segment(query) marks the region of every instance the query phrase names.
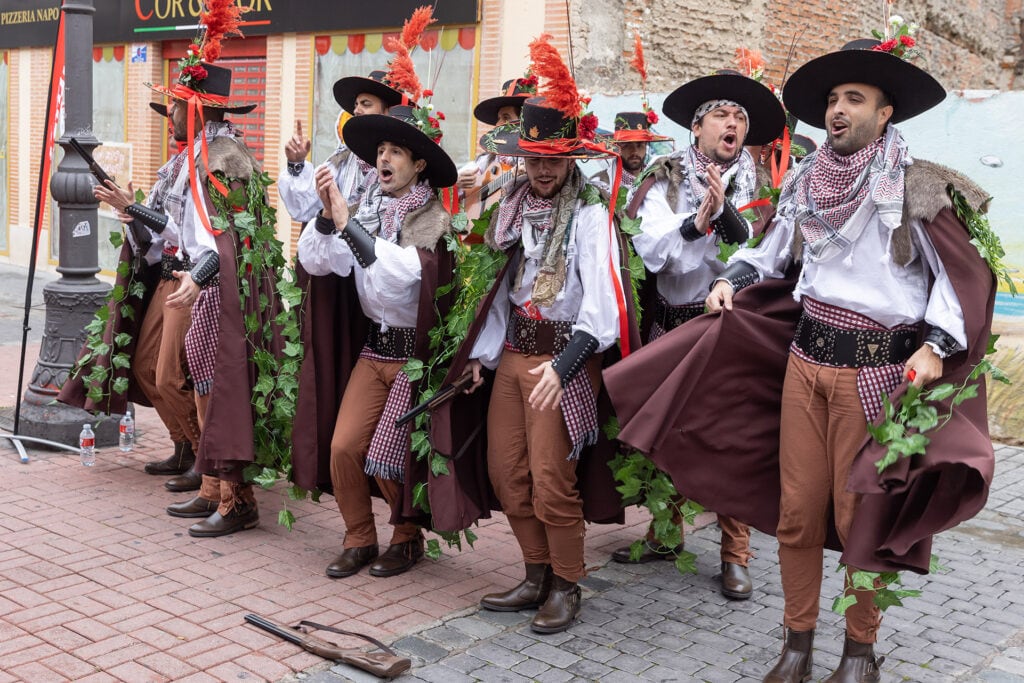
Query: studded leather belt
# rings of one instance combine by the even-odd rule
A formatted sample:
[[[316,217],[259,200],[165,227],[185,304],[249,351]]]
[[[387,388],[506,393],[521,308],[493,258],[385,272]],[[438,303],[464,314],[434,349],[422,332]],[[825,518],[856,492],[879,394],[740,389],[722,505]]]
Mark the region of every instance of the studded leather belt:
[[[906,328],[893,330],[857,329],[843,329],[828,324],[803,313],[798,323],[794,343],[803,354],[820,364],[836,367],[876,367],[902,363],[908,359],[919,345],[920,330],[916,328]]]
[[[572,323],[568,321],[563,321],[535,319],[528,316],[518,307],[511,312],[506,334],[506,345],[511,349],[525,355],[551,355],[556,356],[564,350],[569,340],[572,330]]]
[[[175,251],[164,250],[161,259],[161,268],[160,277],[164,280],[173,280],[172,271],[190,271],[192,265],[188,256],[184,254],[184,259],[180,259],[175,256]]]
[[[668,304],[664,298],[659,295],[654,307],[654,320],[664,331],[670,331],[690,320],[702,314],[706,308],[703,302],[675,305]]]
[[[382,331],[379,325],[371,325],[366,345],[369,350],[375,354],[389,358],[408,358],[414,355],[415,350],[416,328],[407,328],[389,327],[386,331]]]

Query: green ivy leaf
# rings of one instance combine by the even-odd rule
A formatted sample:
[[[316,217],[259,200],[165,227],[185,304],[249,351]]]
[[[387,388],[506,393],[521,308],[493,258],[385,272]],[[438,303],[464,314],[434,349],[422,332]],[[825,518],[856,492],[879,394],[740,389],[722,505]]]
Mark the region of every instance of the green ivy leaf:
[[[425,547],[425,555],[430,559],[435,561],[440,559],[442,554],[439,543],[436,539],[427,539]]]
[[[848,608],[857,602],[857,599],[855,595],[845,595],[836,598],[833,603],[832,611],[843,616]]]
[[[124,242],[124,237],[121,231],[110,231],[108,237],[108,238],[111,245],[116,248],[121,248]]]
[[[126,393],[129,385],[129,379],[126,377],[117,377],[112,384],[112,388],[115,393],[119,395],[122,395]]]
[[[419,381],[423,376],[425,368],[423,361],[415,358],[410,358],[405,364],[401,370],[406,374],[410,381]]]
[[[131,365],[131,360],[128,354],[121,352],[119,353],[115,353],[111,358],[111,366],[116,369],[128,369]]]
[[[274,469],[264,467],[259,474],[253,477],[252,481],[265,489],[270,489],[277,482],[277,471]]]
[[[278,514],[278,524],[286,527],[290,531],[291,531],[296,520],[294,515],[289,509],[281,509]]]
[[[683,550],[676,558],[674,564],[677,571],[681,574],[697,574],[696,557],[695,553]]]
[[[436,453],[434,453],[430,459],[430,466],[432,475],[436,477],[449,475],[448,464],[447,466],[448,459],[441,455]]]

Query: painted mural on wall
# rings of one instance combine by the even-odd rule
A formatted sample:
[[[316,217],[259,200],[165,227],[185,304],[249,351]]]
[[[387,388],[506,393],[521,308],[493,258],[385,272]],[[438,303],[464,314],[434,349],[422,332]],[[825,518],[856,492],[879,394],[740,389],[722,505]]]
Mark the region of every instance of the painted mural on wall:
[[[995,362],[1015,382],[1009,386],[1000,384],[989,388],[990,421],[994,438],[1012,443],[1024,443],[1024,411],[1020,409],[1024,388],[1024,226],[1019,217],[1024,214],[1024,194],[1019,187],[1024,174],[1024,133],[1020,128],[1020,112],[1024,110],[1024,92],[967,91],[950,93],[943,103],[922,115],[899,125],[913,156],[946,165],[968,175],[993,196],[988,215],[1007,252],[1005,262],[1013,271],[1020,295],[1014,299],[1005,289],[998,294],[992,332],[1000,335]],[[636,93],[614,97],[595,96],[592,105],[603,127],[609,127],[615,112],[639,109],[640,95]],[[658,128],[660,133],[675,137],[677,148],[691,144],[690,133],[662,116]],[[824,131],[800,124],[796,131],[809,136],[820,144],[825,138]],[[652,105],[659,113],[666,93],[650,95]]]

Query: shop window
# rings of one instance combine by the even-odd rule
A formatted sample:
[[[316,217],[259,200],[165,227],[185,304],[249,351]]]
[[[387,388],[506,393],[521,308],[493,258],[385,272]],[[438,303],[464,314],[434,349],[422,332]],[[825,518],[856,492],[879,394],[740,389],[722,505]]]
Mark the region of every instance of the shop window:
[[[444,112],[446,118],[441,127],[444,133],[441,145],[458,165],[472,158],[476,144],[469,138],[472,127],[474,60],[476,27],[445,28],[424,32],[421,46],[412,53],[417,73],[424,89],[433,90],[432,103],[435,109]],[[317,36],[315,42],[313,147],[311,159],[318,164],[335,151],[340,141],[338,127],[341,110],[333,96],[333,83],[342,77],[352,75],[365,76],[374,70],[384,69],[392,56],[384,47],[384,33],[361,33],[355,34]]]

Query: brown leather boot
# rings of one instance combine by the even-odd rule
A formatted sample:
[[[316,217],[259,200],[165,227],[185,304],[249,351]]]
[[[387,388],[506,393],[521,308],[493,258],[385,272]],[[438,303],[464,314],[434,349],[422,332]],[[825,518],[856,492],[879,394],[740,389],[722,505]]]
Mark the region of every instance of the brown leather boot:
[[[721,589],[722,594],[728,598],[736,600],[744,600],[749,599],[752,593],[752,583],[750,577],[748,568],[731,562],[722,562],[722,568],[720,577]]]
[[[192,449],[191,442],[174,442],[174,454],[162,461],[147,463],[144,467],[144,471],[149,474],[156,475],[179,475],[188,471],[193,465],[195,461],[195,455]]]
[[[872,643],[859,643],[846,636],[841,660],[837,669],[826,679],[825,683],[880,683],[880,668],[885,657],[875,658]]]
[[[549,564],[535,564],[525,563],[526,577],[522,582],[507,592],[484,595],[480,602],[481,607],[491,611],[510,612],[538,608],[547,600],[550,591],[553,575]]]
[[[380,577],[387,577],[399,575],[411,569],[424,555],[424,539],[421,535],[414,539],[403,543],[391,544],[385,552],[378,557],[368,570],[371,576]]]
[[[177,492],[198,491],[201,487],[202,481],[202,475],[194,469],[194,465],[189,471],[181,475],[171,478],[164,483],[164,486],[168,491]]]
[[[815,630],[803,631],[795,631],[787,628],[787,637],[780,657],[776,664],[763,680],[763,683],[803,683],[810,680],[813,663],[812,648]]]
[[[531,622],[531,628],[534,632],[543,633],[555,633],[567,630],[572,624],[579,612],[581,605],[581,591],[577,583],[566,580],[554,574],[551,590],[546,600]]]

